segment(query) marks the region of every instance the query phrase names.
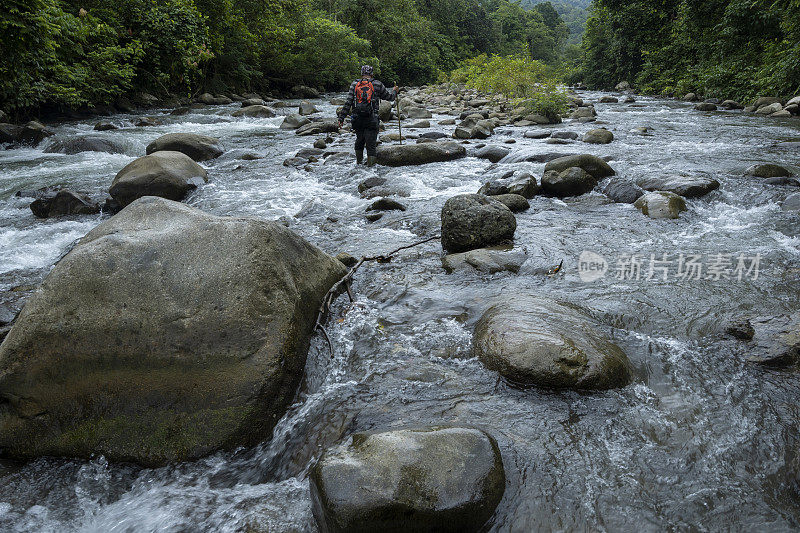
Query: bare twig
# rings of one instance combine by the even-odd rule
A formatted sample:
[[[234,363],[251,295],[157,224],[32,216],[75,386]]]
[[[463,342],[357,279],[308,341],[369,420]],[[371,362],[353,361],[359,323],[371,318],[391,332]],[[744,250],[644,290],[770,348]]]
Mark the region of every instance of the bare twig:
[[[332,343],[328,334],[324,327],[330,314],[332,306],[338,296],[346,292],[351,302],[355,302],[355,297],[351,289],[351,283],[355,274],[362,265],[366,262],[376,262],[383,264],[390,262],[395,255],[400,252],[442,238],[438,235],[418,242],[400,247],[388,253],[374,256],[364,256],[336,283],[331,288],[324,297],[318,312],[315,329],[321,331],[326,339],[329,347],[331,357],[333,357],[333,348]]]

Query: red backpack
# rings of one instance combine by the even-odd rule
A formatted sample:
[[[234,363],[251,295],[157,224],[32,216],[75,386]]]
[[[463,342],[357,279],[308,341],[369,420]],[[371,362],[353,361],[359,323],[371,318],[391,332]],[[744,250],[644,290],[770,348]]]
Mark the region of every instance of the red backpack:
[[[371,80],[363,79],[355,85],[355,101],[354,110],[357,115],[362,116],[369,116],[373,114],[373,105],[374,87]]]

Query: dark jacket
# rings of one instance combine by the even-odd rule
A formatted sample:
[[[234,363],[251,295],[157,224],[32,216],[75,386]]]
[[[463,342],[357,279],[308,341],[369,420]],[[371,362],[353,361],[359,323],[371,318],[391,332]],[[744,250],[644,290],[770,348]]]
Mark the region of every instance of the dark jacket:
[[[394,101],[397,96],[395,92],[387,90],[383,83],[373,78],[372,81],[374,92],[372,103],[373,107],[373,117],[377,118],[379,108],[380,100]],[[355,87],[361,79],[352,81],[345,104],[339,113],[339,120],[342,121],[352,112],[355,101]]]

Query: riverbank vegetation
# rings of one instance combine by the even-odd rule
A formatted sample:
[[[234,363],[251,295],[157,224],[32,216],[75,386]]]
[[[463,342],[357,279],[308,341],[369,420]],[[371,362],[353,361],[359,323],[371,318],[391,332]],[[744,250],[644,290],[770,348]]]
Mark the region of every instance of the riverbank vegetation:
[[[204,91],[215,93],[259,91],[285,94],[298,85],[332,90],[345,88],[362,62],[375,63],[380,76],[389,82],[407,85],[428,82],[457,67],[463,60],[482,54],[516,55],[524,51],[531,59],[553,64],[558,61],[570,32],[549,1],[526,9],[513,0],[400,0],[389,2],[374,0],[107,0],[7,0],[8,10],[0,20],[0,47],[5,51],[0,67],[0,108],[13,114],[44,108],[74,108],[111,104],[121,98],[144,92],[158,96],[172,94],[189,97]]]
[[[574,74],[573,79],[581,79],[592,88],[611,88],[622,80],[630,81],[635,88],[644,92],[669,95],[681,95],[690,92],[711,96],[747,99],[760,95],[790,96],[800,93],[800,0],[715,0],[700,2],[685,0],[636,0],[623,2],[616,0],[594,0],[583,43],[585,54],[581,71]]]

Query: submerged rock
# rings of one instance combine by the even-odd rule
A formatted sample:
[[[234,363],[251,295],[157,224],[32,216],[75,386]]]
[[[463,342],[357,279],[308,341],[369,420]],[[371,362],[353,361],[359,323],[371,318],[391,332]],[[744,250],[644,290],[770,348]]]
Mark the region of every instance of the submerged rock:
[[[449,273],[467,269],[474,269],[486,273],[495,273],[507,271],[514,273],[518,272],[527,259],[527,254],[524,250],[507,246],[481,248],[460,253],[448,254],[442,258],[443,268]]]
[[[574,306],[558,302],[550,298],[514,297],[505,300],[486,311],[476,325],[473,340],[473,348],[476,356],[489,368],[497,371],[513,384],[558,389],[610,389],[624,386],[631,381],[630,363],[622,350],[596,330],[592,321]]]
[[[343,444],[327,450],[309,472],[309,477],[313,514],[320,529],[327,533],[414,532],[427,533],[465,533],[481,531],[501,500],[505,489],[505,475],[501,456],[496,441],[483,431],[469,428],[434,427],[430,428],[397,430],[384,433],[356,434]]]
[[[68,190],[58,190],[60,191],[46,193],[41,195],[30,204],[30,208],[34,215],[40,218],[46,218],[69,215],[78,215],[95,214],[100,212],[100,206],[86,195]]]
[[[604,160],[599,157],[587,154],[575,155],[557,158],[548,162],[545,167],[545,172],[552,171],[561,172],[570,168],[575,167],[581,168],[590,174],[598,180],[607,177],[615,175],[615,171]]]
[[[665,191],[649,192],[637,199],[633,205],[644,214],[651,218],[658,219],[664,218],[673,219],[677,219],[680,213],[687,210],[685,201],[682,197],[674,193]]]
[[[171,133],[162,136],[150,143],[146,149],[146,153],[150,154],[161,151],[169,151],[180,152],[187,155],[195,161],[203,161],[213,159],[222,155],[223,151],[219,146],[219,139],[213,137],[191,133]]]
[[[26,304],[0,350],[0,395],[5,406],[0,412],[0,445],[9,456],[25,459],[45,455],[89,458],[101,454],[113,461],[129,461],[153,466],[200,457],[216,450],[255,445],[267,438],[290,403],[302,378],[309,341],[322,297],[347,271],[344,266],[281,225],[257,219],[216,217],[179,203],[153,197],[140,199],[87,234],[54,268]]]
[[[543,192],[548,195],[561,198],[581,195],[591,191],[597,184],[599,180],[581,168],[577,167],[572,167],[560,172],[552,171],[547,171],[542,178],[541,187]]]
[[[637,184],[643,189],[649,191],[668,191],[687,198],[694,198],[703,196],[718,188],[720,184],[717,180],[707,176],[699,175],[691,176],[676,175],[672,176],[649,177],[641,180]]]
[[[466,194],[453,197],[447,200],[442,210],[441,216],[442,224],[442,247],[449,252],[462,252],[503,243],[513,239],[516,228],[516,219],[510,209],[502,203],[489,197],[476,194]]]
[[[188,192],[197,187],[197,180],[208,182],[207,171],[201,167],[189,157],[181,152],[167,151],[161,151],[139,158],[126,165],[115,177],[108,193],[124,207],[135,200],[144,196],[157,196],[173,200],[182,200]]]
[[[466,149],[460,144],[453,142],[431,142],[433,143],[394,145],[389,146],[383,145],[378,147],[377,154],[378,164],[392,166],[419,165],[423,164],[448,161],[461,158],[466,156]]]

